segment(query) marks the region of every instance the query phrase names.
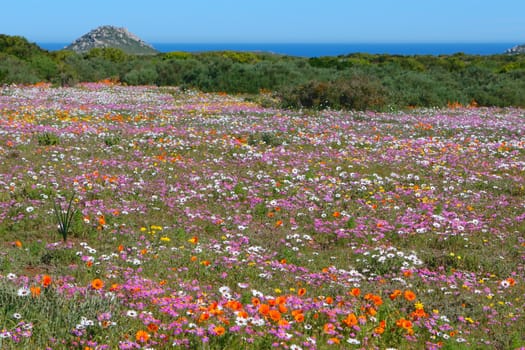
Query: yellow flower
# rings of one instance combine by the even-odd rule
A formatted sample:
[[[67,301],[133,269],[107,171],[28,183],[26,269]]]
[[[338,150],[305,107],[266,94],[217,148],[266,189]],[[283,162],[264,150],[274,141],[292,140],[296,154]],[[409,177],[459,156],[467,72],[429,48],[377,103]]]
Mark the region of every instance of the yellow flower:
[[[420,310],[424,309],[424,307],[423,303],[422,303],[419,301],[414,304],[416,305],[414,305],[416,310]]]
[[[171,240],[169,237],[165,236],[164,236],[160,238],[160,240],[166,242],[170,242]]]

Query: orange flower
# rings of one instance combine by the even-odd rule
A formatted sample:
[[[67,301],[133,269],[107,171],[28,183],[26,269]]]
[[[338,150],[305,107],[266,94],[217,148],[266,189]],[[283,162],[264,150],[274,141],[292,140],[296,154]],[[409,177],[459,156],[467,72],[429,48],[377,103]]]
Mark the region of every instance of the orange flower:
[[[412,328],[412,322],[409,320],[402,318],[395,322],[397,326],[406,330],[411,330]]]
[[[99,215],[98,222],[100,226],[102,226],[106,225],[106,221],[104,216],[102,214],[100,217]]]
[[[91,287],[96,290],[99,290],[103,288],[104,286],[104,282],[102,280],[97,278],[98,279],[94,279],[91,283]]]
[[[329,296],[327,298],[326,296],[325,302],[328,304],[332,304],[333,302],[333,298]]]
[[[23,245],[21,241],[20,240],[16,240],[15,243],[15,245],[17,248],[21,248]]]
[[[413,274],[411,270],[407,270],[403,271],[404,278],[405,277],[409,277]]]
[[[199,318],[198,322],[203,322],[209,319],[210,316],[209,313],[205,312],[201,314]]]
[[[47,275],[44,275],[41,280],[41,283],[43,287],[48,287],[52,282],[52,280],[51,276]]]
[[[298,296],[302,296],[306,294],[306,289],[304,288],[300,288],[298,291]]]
[[[339,218],[341,216],[340,212],[336,211],[332,214],[334,218]]]
[[[364,298],[367,300],[371,300],[376,306],[379,306],[383,304],[382,298],[378,295],[373,294],[369,293],[367,294],[366,294]]]
[[[215,334],[219,336],[223,336],[221,335],[225,334],[225,330],[226,331],[224,327],[220,326],[216,326],[214,329]]]
[[[359,288],[352,288],[352,290],[350,292],[351,295],[355,297],[358,297],[359,296],[361,292]]]
[[[192,238],[187,241],[193,244],[197,244],[198,242],[198,238],[197,236],[193,236]]]
[[[149,331],[154,332],[152,333],[156,333],[158,331],[159,327],[159,326],[153,323],[149,323],[147,327]]]
[[[277,310],[270,310],[269,313],[270,318],[274,321],[276,322],[280,320],[281,318],[281,313]]]
[[[385,329],[382,327],[377,327],[374,329],[374,333],[380,335],[384,333]]]
[[[351,313],[342,321],[346,326],[351,327],[357,325],[358,321],[358,320],[355,314],[353,313]]]
[[[303,322],[305,318],[304,314],[300,313],[298,313],[294,315],[294,320],[299,323]]]
[[[399,290],[398,289],[394,290],[390,295],[389,298],[392,300],[396,299],[396,298],[402,294],[403,293]]]
[[[41,292],[41,288],[38,286],[33,286],[29,288],[31,289],[30,290],[33,297],[37,297],[40,296]]]
[[[510,277],[505,280],[509,283],[510,286],[514,286],[515,284],[516,283],[514,278]]]
[[[333,334],[335,331],[335,326],[331,323],[326,323],[323,327],[323,329],[324,333],[329,334]]]
[[[282,220],[278,220],[275,224],[275,228],[277,228],[283,225],[283,221]]]
[[[406,290],[404,293],[404,298],[408,301],[414,301],[416,298],[416,294],[413,292],[409,290]]]
[[[135,337],[137,342],[143,342],[143,343],[148,341],[150,337],[149,333],[143,330],[139,330],[138,332],[137,330]]]
[[[280,312],[284,314],[288,312],[288,308],[284,305],[286,304],[278,304],[279,313]]]
[[[340,339],[335,337],[333,337],[329,339],[329,342],[333,344],[340,344]]]
[[[268,304],[261,304],[258,309],[259,313],[261,313],[261,314],[266,316],[269,313],[270,309]]]
[[[371,307],[367,309],[367,313],[371,316],[372,316],[372,317],[376,315],[377,311],[376,312],[375,308]]]

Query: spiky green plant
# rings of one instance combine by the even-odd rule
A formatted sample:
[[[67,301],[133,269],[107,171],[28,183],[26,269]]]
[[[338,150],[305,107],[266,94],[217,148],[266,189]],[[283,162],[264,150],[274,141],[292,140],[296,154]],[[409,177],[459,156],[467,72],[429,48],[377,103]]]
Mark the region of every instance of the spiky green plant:
[[[58,225],[58,231],[62,237],[64,241],[67,241],[67,237],[69,233],[71,227],[72,221],[75,215],[77,210],[73,206],[73,201],[76,193],[73,193],[70,198],[68,204],[67,209],[63,210],[61,205],[55,200],[53,204],[54,204],[54,211],[55,215]]]

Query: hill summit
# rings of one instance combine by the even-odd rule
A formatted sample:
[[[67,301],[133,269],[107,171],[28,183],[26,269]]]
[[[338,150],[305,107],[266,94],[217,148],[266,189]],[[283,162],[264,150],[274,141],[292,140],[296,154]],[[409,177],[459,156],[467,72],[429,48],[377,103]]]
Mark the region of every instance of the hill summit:
[[[72,44],[68,45],[65,49],[74,51],[79,53],[83,53],[95,48],[118,48],[129,54],[155,54],[159,52],[135,35],[131,33],[126,29],[108,25],[104,25],[92,30],[86,34],[75,40]]]
[[[504,53],[511,54],[525,54],[525,44],[521,44],[523,45],[517,45],[505,51],[507,52]]]

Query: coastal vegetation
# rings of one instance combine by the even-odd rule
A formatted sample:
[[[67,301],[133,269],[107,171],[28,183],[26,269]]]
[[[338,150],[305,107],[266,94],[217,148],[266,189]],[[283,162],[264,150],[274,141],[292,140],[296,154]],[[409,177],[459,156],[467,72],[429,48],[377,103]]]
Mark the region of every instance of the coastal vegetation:
[[[377,55],[358,53],[334,57],[307,58],[277,55],[266,53],[230,52],[208,52],[198,53],[174,52],[151,55],[130,55],[117,48],[96,48],[84,53],[65,51],[48,52],[20,37],[0,35],[0,84],[32,84],[38,82],[48,82],[58,86],[72,86],[79,82],[94,82],[106,79],[130,85],[176,86],[208,92],[221,92],[252,95],[247,97],[288,108],[397,110],[412,107],[445,107],[450,104],[489,106],[525,106],[525,56],[520,54],[509,54],[482,56],[461,54],[438,56],[413,56]],[[259,96],[260,91],[271,92]]]

